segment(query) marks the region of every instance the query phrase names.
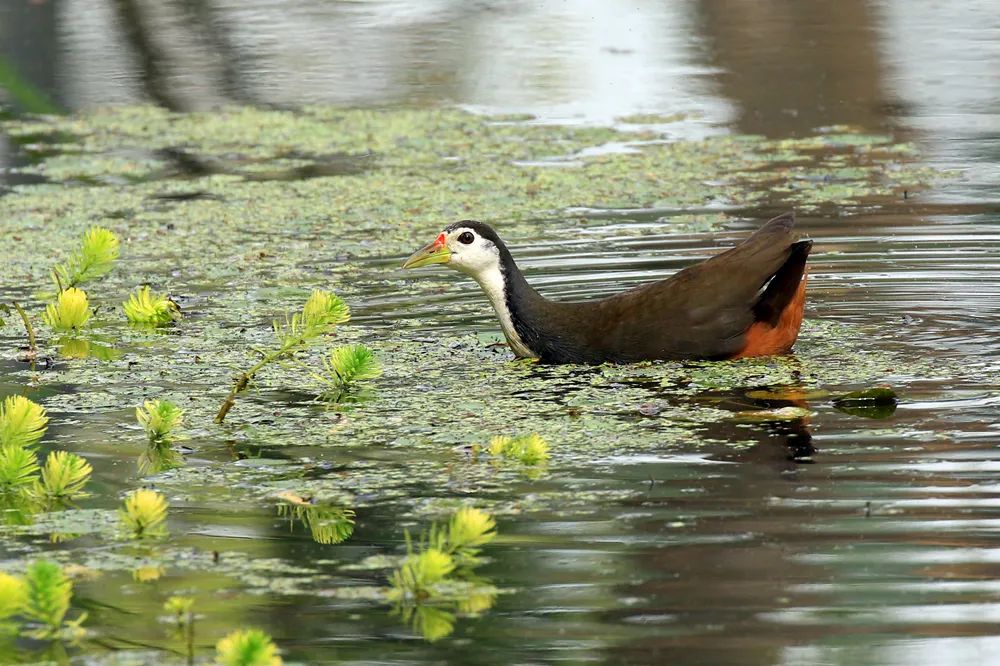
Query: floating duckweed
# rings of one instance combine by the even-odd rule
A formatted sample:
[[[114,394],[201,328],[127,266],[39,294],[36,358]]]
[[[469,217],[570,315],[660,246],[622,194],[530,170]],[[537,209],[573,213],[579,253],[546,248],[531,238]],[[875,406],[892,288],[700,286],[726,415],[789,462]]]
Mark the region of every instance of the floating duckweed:
[[[6,620],[13,616],[21,613],[26,603],[28,590],[26,582],[21,578],[0,571],[0,620]]]
[[[0,493],[8,493],[28,488],[36,482],[39,469],[36,453],[22,447],[10,446],[0,447]]]
[[[258,629],[245,629],[232,632],[218,642],[216,646],[217,655],[215,663],[221,666],[280,666],[282,662],[276,646],[268,634]]]
[[[0,403],[0,447],[32,447],[44,436],[48,420],[44,408],[29,399],[22,396],[9,396]]]
[[[137,407],[135,411],[137,421],[145,429],[149,442],[161,442],[168,439],[178,427],[182,424],[185,412],[172,402],[168,400],[146,400],[141,407]]]
[[[166,325],[180,318],[181,316],[177,305],[165,295],[153,292],[148,285],[144,285],[131,294],[128,300],[123,303],[123,309],[129,322],[136,325],[141,325],[154,327]]]
[[[70,499],[81,496],[92,472],[92,467],[86,460],[78,455],[64,451],[54,451],[48,454],[45,464],[41,471],[41,481],[39,489],[40,494],[51,499]]]
[[[547,442],[537,432],[529,435],[515,438],[507,436],[497,436],[492,438],[488,450],[491,455],[514,460],[526,465],[539,465],[546,462],[549,458],[549,448]]]
[[[133,538],[141,538],[162,536],[166,534],[165,522],[167,515],[168,503],[161,493],[147,489],[139,489],[129,494],[124,502],[124,507],[120,512],[120,518]]]
[[[59,292],[55,303],[48,304],[43,315],[43,320],[54,330],[63,332],[76,331],[82,328],[92,316],[86,292],[74,287]]]
[[[328,357],[324,359],[324,366],[327,370],[328,380],[332,385],[343,388],[359,382],[376,378],[382,374],[382,368],[377,359],[369,348],[361,344],[339,346],[331,351]]]
[[[120,253],[120,243],[118,237],[111,231],[105,228],[95,226],[86,231],[81,246],[68,258],[66,262],[55,267],[54,272],[61,289],[74,287],[102,276],[111,270]]]

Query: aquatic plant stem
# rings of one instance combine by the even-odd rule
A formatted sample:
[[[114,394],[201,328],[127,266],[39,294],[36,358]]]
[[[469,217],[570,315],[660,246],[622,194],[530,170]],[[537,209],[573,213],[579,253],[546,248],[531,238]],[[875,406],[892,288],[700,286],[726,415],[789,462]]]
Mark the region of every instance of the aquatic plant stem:
[[[33,360],[37,354],[37,348],[35,334],[32,326],[25,310],[16,302],[12,302],[13,307],[17,310],[24,324],[27,334],[30,353],[30,356]]]
[[[256,373],[266,365],[274,361],[287,351],[283,346],[282,348],[274,352],[269,353],[250,369],[239,376],[234,383],[233,387],[227,396],[214,420],[218,424],[222,424],[226,416],[235,404],[235,401],[238,394],[245,390]]]

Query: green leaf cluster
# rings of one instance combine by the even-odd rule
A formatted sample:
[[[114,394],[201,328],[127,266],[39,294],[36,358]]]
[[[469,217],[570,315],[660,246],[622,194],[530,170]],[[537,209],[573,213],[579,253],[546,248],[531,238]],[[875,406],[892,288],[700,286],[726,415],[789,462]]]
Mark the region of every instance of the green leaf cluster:
[[[138,489],[129,494],[124,501],[123,507],[119,512],[120,519],[130,536],[137,539],[149,538],[165,536],[167,532],[165,521],[167,517],[168,503],[165,497],[161,493],[148,489]]]
[[[55,500],[71,500],[82,496],[92,471],[91,465],[82,457],[65,451],[51,451],[47,457],[44,467],[40,468],[34,447],[44,435],[48,421],[44,408],[23,396],[9,396],[0,405],[0,493],[14,504],[24,507],[41,508],[31,506],[38,503],[47,504]]]
[[[170,439],[176,429],[180,427],[184,418],[184,411],[171,401],[157,399],[145,401],[142,406],[136,408],[135,413],[137,421],[144,429],[150,442],[162,442]]]
[[[112,231],[95,225],[86,231],[80,247],[72,253],[65,262],[56,266],[53,271],[60,291],[74,287],[102,276],[110,272],[120,255],[120,241]]]
[[[528,466],[535,466],[544,464],[549,458],[549,447],[546,441],[538,434],[534,433],[529,435],[518,437],[502,436],[492,437],[487,451],[492,455],[500,458],[514,460]]]
[[[218,642],[216,646],[216,658],[215,663],[221,666],[280,666],[282,661],[277,648],[268,634],[258,629],[244,629],[232,632]]]
[[[87,295],[83,290],[74,287],[70,287],[58,293],[55,302],[48,304],[43,314],[43,319],[52,329],[62,332],[76,332],[83,328],[91,318],[92,314]]]
[[[181,318],[178,306],[164,294],[153,292],[148,284],[136,289],[123,304],[123,310],[129,322],[134,325],[139,326],[158,327],[167,325]]]
[[[343,389],[357,383],[379,377],[382,373],[381,365],[371,350],[366,346],[359,344],[339,346],[332,350],[328,356],[322,360],[326,373],[325,381],[331,385]]]
[[[355,525],[355,513],[353,509],[306,500],[291,492],[285,492],[278,495],[281,502],[277,505],[278,515],[289,518],[290,525],[297,521],[308,529],[313,540],[318,543],[326,545],[341,543],[352,536]]]
[[[58,564],[43,559],[30,564],[23,578],[0,572],[0,620],[8,620],[18,615],[36,627],[26,634],[41,639],[52,639],[66,634],[73,635],[80,633],[80,624],[87,618],[85,613],[71,623],[65,621],[72,600],[73,588],[72,582]]]

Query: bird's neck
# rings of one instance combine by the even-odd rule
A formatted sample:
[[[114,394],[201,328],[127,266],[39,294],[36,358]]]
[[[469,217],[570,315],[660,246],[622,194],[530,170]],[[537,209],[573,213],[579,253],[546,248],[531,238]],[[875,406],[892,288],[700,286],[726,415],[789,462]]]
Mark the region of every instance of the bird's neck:
[[[508,252],[501,250],[500,262],[479,273],[472,276],[479,284],[490,301],[496,313],[505,337],[516,356],[526,358],[537,358],[541,354],[532,348],[531,340],[535,337],[530,331],[536,331],[538,322],[533,321],[533,314],[538,310],[538,306],[547,301],[530,286]]]

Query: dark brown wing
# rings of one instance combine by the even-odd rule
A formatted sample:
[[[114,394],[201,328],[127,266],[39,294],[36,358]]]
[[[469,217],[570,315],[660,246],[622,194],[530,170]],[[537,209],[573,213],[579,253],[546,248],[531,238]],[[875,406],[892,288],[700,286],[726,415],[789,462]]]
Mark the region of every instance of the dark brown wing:
[[[764,298],[772,280],[793,254],[798,237],[794,230],[794,214],[787,213],[769,221],[742,243],[703,262],[682,270],[668,278],[590,304],[566,304],[561,313],[567,320],[561,328],[572,327],[581,337],[582,347],[600,352],[601,360],[630,361],[646,359],[723,358],[737,353],[742,346],[744,333],[759,316],[765,316],[781,302],[773,296],[786,293],[776,285],[771,292],[772,298]],[[787,271],[781,283],[795,278]]]

